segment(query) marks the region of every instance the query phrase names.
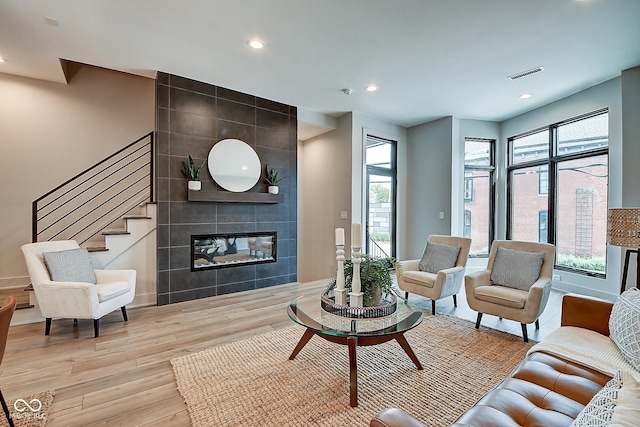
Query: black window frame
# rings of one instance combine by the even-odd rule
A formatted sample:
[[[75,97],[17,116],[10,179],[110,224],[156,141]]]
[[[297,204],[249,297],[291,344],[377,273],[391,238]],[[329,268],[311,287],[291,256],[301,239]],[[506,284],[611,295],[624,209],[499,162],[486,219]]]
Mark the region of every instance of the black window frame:
[[[558,221],[556,210],[557,202],[557,173],[560,164],[567,161],[605,155],[609,158],[609,144],[603,148],[588,149],[583,151],[565,154],[558,154],[558,135],[557,131],[561,126],[609,113],[608,107],[597,110],[527,132],[507,138],[508,149],[507,186],[506,237],[508,241],[512,238],[513,198],[513,171],[526,168],[547,166],[548,180],[547,236],[547,242],[556,245],[556,229]],[[542,131],[548,131],[549,141],[549,157],[520,163],[513,164],[513,146],[515,140]],[[606,263],[604,273],[558,265],[557,256],[554,265],[554,269],[566,271],[591,277],[606,278]]]
[[[488,214],[489,218],[488,231],[488,244],[487,253],[479,254],[468,254],[472,258],[488,258],[491,245],[495,238],[495,218],[496,198],[495,194],[496,170],[495,154],[496,146],[496,139],[472,137],[465,137],[465,145],[467,141],[489,143],[489,165],[470,165],[464,164],[464,175],[465,183],[463,191],[466,193],[467,187],[466,183],[467,175],[467,171],[483,171],[489,173],[489,199]],[[476,201],[474,193],[472,200],[468,202],[465,197],[464,203],[484,203]],[[475,194],[475,187],[472,185],[473,190]],[[463,232],[464,230],[464,217],[463,219]],[[463,151],[463,159],[464,157],[464,149]],[[472,218],[470,213],[469,218]],[[463,198],[467,195],[465,194]]]

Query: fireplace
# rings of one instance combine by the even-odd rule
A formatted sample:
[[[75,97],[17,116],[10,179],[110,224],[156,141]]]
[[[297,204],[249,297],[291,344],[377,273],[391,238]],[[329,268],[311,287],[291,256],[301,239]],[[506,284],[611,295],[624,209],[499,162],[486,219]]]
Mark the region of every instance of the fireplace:
[[[191,236],[191,271],[198,271],[221,268],[275,262],[277,261],[277,232],[256,232],[225,234],[203,234]]]

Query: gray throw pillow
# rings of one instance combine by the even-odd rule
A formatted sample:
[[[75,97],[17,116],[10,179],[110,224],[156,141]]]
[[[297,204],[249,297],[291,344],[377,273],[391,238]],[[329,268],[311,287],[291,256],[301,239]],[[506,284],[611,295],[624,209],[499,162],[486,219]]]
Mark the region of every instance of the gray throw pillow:
[[[536,282],[540,275],[541,268],[545,257],[545,253],[521,251],[499,247],[492,267],[490,278],[493,284],[528,291],[532,285]]]
[[[419,263],[419,270],[436,274],[442,270],[454,267],[456,263],[461,247],[438,243],[430,242],[428,241],[422,258]]]
[[[53,252],[42,252],[43,256],[52,281],[63,282],[80,282],[96,284],[96,279],[90,257],[86,248],[73,249]]]
[[[615,343],[627,361],[637,369],[640,370],[640,291],[636,288],[631,288],[620,295],[615,302],[609,319],[610,337]]]

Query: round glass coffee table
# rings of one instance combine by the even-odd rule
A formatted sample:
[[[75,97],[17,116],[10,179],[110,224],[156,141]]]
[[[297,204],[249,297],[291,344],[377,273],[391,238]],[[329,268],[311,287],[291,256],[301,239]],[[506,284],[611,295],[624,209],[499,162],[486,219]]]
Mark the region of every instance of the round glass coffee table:
[[[403,301],[399,301],[395,313],[384,317],[363,319],[349,318],[331,314],[321,308],[321,295],[310,295],[297,298],[290,303],[288,309],[288,315],[295,322],[305,327],[306,330],[288,359],[293,360],[311,338],[316,335],[326,340],[348,346],[350,370],[350,405],[355,408],[358,404],[356,347],[361,346],[367,346],[380,344],[395,339],[414,363],[418,369],[422,371],[422,366],[403,334],[419,325],[423,318],[423,313],[418,309]]]

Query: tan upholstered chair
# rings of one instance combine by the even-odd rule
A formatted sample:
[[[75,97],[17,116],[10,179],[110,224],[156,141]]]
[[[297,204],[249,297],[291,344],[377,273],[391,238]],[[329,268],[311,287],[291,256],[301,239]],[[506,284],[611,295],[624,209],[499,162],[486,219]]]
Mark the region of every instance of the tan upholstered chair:
[[[550,294],[555,255],[555,246],[550,244],[518,241],[496,241],[492,243],[486,270],[475,272],[465,276],[466,297],[470,308],[478,312],[475,328],[479,328],[483,313],[521,322],[524,341],[528,343],[528,337],[526,325],[535,322],[537,330],[539,326],[538,319],[544,310]],[[538,276],[532,280],[529,290],[515,288],[521,280],[522,276],[527,275],[531,277]],[[495,263],[499,248],[521,251],[518,253],[512,252],[499,262]],[[493,282],[497,281],[501,283],[512,280],[506,287]],[[538,259],[534,259],[536,253],[541,254]],[[523,254],[528,252],[533,254]]]
[[[398,284],[401,290],[405,291],[405,297],[408,298],[410,293],[417,294],[431,299],[432,305],[432,314],[435,314],[436,300],[444,298],[449,296],[453,296],[454,304],[457,308],[457,294],[460,290],[464,278],[465,268],[471,244],[471,239],[466,238],[438,235],[430,235],[427,242],[429,242],[461,247],[454,267],[441,270],[436,273],[420,270],[420,259],[408,260],[399,262],[400,268],[397,270]]]

